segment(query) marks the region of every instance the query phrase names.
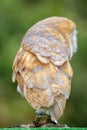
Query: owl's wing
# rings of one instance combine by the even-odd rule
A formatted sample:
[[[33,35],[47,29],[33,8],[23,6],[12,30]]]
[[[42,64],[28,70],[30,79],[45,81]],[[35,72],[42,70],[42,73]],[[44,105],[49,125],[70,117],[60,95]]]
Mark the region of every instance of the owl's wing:
[[[27,50],[28,48],[30,52],[33,52],[42,63],[49,63],[50,61],[54,64],[57,65],[61,65],[66,61],[68,60],[68,49],[66,47],[61,41],[53,39],[49,40],[46,39],[46,38],[38,36],[32,36],[32,38],[30,37],[27,39],[31,42],[29,42],[26,44],[25,45],[27,38],[25,41],[24,39],[23,45],[23,49]]]
[[[30,29],[27,32],[24,37],[22,41],[22,45],[23,49],[31,52],[35,54],[39,60],[43,63],[47,63],[51,62],[56,65],[62,65],[66,60],[67,62],[69,58],[68,53],[68,48],[65,42],[65,38],[61,35],[60,31],[58,31],[58,26],[56,22],[54,25],[53,21],[51,22],[50,23],[45,21],[46,22],[41,22],[35,25]]]

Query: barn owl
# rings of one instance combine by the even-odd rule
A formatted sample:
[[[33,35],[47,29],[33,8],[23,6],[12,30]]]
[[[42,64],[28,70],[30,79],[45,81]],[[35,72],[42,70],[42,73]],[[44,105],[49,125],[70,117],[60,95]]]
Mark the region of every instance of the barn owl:
[[[76,33],[76,27],[75,23],[68,19],[63,17],[55,17],[57,16],[53,17],[47,18],[39,22],[38,22],[28,30],[22,40],[21,45],[17,53],[13,63],[13,74],[12,79],[14,83],[16,79],[18,83],[17,89],[26,99],[31,106],[36,110],[36,114],[39,120],[40,115],[43,115],[43,112],[46,117],[49,117],[50,121],[56,124],[63,114],[65,108],[66,102],[66,101],[69,97],[71,88],[71,80],[73,75],[73,71],[69,61],[70,61],[73,55],[77,50]]]

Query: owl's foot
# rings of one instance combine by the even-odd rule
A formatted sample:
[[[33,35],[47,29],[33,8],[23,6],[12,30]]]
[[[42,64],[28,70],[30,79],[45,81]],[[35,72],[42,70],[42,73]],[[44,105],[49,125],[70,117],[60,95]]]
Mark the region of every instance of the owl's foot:
[[[40,116],[36,116],[35,120],[33,122],[34,126],[37,127],[46,127],[49,123],[52,124],[50,123],[54,124],[54,122],[52,122],[52,120],[48,117],[47,116],[44,121],[43,119],[44,118]],[[41,119],[42,119],[42,120],[41,121]]]
[[[41,121],[41,116],[36,116],[36,117],[32,124],[21,124],[13,126],[10,128],[14,127],[25,128],[29,128],[42,127],[63,127],[67,128],[68,126],[65,124],[60,124],[56,121],[52,121],[49,117],[46,117],[44,121]]]
[[[40,116],[36,116],[35,120],[33,122],[34,126],[37,127],[41,126],[40,119],[42,118]]]

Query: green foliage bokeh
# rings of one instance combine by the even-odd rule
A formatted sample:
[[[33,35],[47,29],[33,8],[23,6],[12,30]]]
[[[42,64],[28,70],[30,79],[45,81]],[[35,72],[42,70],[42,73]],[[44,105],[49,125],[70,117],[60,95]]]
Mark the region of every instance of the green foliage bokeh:
[[[78,51],[74,56],[71,62],[74,71],[74,75],[72,83],[72,88],[70,98],[67,103],[67,105],[63,116],[60,122],[68,124],[70,126],[87,126],[87,58],[87,26],[87,0],[0,0],[0,127],[7,127],[15,124],[22,123],[27,123],[31,122],[34,118],[35,114],[33,109],[32,109],[24,98],[22,98],[20,94],[16,92],[16,87],[17,83],[13,84],[11,80],[12,70],[12,63],[16,53],[20,45],[22,37],[28,29],[30,27],[38,21],[47,17],[54,16],[61,16],[66,17],[72,20],[76,23],[78,32]]]

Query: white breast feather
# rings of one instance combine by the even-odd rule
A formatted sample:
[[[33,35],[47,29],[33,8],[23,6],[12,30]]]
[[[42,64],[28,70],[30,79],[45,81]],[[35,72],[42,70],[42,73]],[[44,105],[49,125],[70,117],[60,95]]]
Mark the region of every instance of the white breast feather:
[[[78,31],[74,30],[71,35],[70,41],[69,52],[69,59],[71,59],[74,53],[77,52],[77,38],[76,34],[77,36],[77,32]]]

